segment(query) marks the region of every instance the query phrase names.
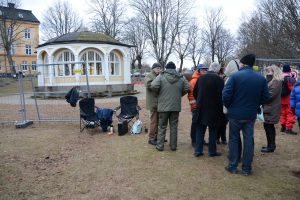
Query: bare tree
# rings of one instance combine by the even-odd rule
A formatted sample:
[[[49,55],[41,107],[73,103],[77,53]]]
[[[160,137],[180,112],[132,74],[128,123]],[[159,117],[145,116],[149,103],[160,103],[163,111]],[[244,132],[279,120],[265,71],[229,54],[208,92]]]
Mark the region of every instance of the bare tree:
[[[146,32],[143,25],[142,24],[140,19],[136,17],[130,19],[129,20],[124,29],[123,34],[123,40],[135,46],[131,49],[131,64],[132,68],[134,68],[134,64],[137,60],[138,62],[138,68],[141,69],[142,65],[142,59],[144,55],[144,51],[146,47]]]
[[[92,0],[91,10],[94,15],[91,23],[93,28],[96,32],[104,32],[105,34],[115,38],[119,36],[121,29],[123,25],[122,19],[124,12],[124,8],[121,4],[121,0]]]
[[[202,37],[202,32],[200,28],[198,26],[195,21],[193,21],[190,28],[191,32],[191,39],[189,49],[189,54],[193,62],[194,66],[195,69],[197,65],[200,64],[201,59],[203,58],[204,54],[206,51],[205,43]]]
[[[79,31],[82,27],[83,25],[82,21],[75,10],[74,11],[70,3],[66,1],[65,2],[57,1],[56,2],[56,3],[47,10],[43,16],[43,21],[41,25],[41,27],[43,34],[45,40],[50,39],[67,33]]]
[[[133,8],[137,11],[139,17],[141,17],[147,34],[147,38],[151,41],[151,46],[153,51],[152,56],[164,67],[173,49],[175,39],[181,27],[185,22],[185,21],[190,9],[188,0],[132,0],[132,4]]]
[[[216,54],[218,61],[221,66],[222,67],[226,66],[225,65],[226,58],[231,56],[233,53],[236,47],[236,44],[234,36],[230,33],[230,31],[223,28],[220,31],[220,36],[216,44]]]
[[[239,29],[238,38],[240,46],[240,52],[255,52],[259,57],[278,58],[299,58],[300,54],[300,0],[262,0],[257,3],[257,11],[255,11],[250,19],[243,22]]]
[[[1,13],[0,18],[0,32],[1,38],[0,45],[4,50],[9,63],[11,73],[16,75],[16,70],[12,59],[13,53],[12,51],[13,45],[21,45],[19,44],[15,44],[20,41],[20,39],[22,36],[23,29],[21,27],[21,23],[18,19],[18,13],[16,9],[20,4],[20,1],[16,0],[9,1],[1,0],[0,3],[0,9]],[[7,3],[8,7],[4,7],[5,5]]]
[[[204,38],[210,50],[210,51],[212,62],[214,62],[214,59],[216,51],[216,44],[219,39],[221,28],[222,30],[224,19],[223,21],[224,17],[222,16],[222,12],[223,12],[221,8],[217,9],[214,9],[206,10],[205,23],[205,27],[203,30]]]
[[[180,31],[177,35],[175,39],[174,48],[175,51],[180,60],[180,65],[179,72],[183,71],[182,70],[183,64],[184,59],[189,55],[189,50],[190,48],[193,35],[194,27],[193,25],[188,26],[187,24],[186,26],[182,27]]]

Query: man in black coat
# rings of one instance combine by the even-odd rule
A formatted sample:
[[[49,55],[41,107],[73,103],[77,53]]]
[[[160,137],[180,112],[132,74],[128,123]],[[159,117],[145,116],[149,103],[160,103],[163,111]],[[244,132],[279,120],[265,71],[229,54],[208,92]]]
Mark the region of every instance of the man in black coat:
[[[203,147],[205,131],[207,126],[209,127],[209,148],[208,152],[210,157],[219,156],[222,154],[218,152],[217,153],[216,149],[217,127],[221,119],[222,114],[223,110],[222,96],[222,92],[224,85],[224,81],[217,74],[220,69],[220,65],[216,63],[212,63],[209,68],[208,72],[204,75],[199,77],[193,92],[197,103],[196,113],[193,117],[193,122],[197,124],[196,133],[196,143],[194,156],[198,157],[203,155]]]

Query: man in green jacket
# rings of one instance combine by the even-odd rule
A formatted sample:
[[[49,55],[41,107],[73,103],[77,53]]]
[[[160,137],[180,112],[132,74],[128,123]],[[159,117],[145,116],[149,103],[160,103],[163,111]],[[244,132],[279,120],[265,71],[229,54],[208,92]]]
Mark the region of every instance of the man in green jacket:
[[[153,91],[151,88],[151,84],[154,79],[159,75],[161,69],[161,65],[158,63],[154,63],[152,66],[152,71],[147,75],[145,79],[146,95],[146,107],[150,112],[150,127],[149,138],[148,143],[152,145],[156,145],[157,143],[158,121],[158,114],[157,109],[158,99],[158,95],[157,91]]]
[[[159,75],[152,81],[151,85],[151,89],[158,91],[158,106],[157,110],[159,114],[159,121],[157,143],[156,148],[159,152],[164,150],[164,142],[166,134],[166,130],[169,120],[170,128],[170,146],[172,151],[176,151],[177,147],[177,132],[179,112],[181,111],[181,97],[185,95],[189,90],[189,82],[181,75],[176,72],[176,67],[173,62],[169,62],[166,66],[166,70]]]

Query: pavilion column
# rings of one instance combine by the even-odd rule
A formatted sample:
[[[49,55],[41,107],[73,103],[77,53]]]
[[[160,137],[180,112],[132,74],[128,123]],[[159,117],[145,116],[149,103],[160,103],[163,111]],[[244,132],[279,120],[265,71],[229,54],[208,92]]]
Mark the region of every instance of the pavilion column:
[[[49,86],[53,86],[54,80],[54,74],[55,76],[54,71],[54,66],[51,64],[53,64],[54,56],[50,55],[48,58],[49,62],[48,68],[49,72],[48,70],[49,78]]]
[[[105,84],[109,84],[110,83],[109,68],[109,64],[108,59],[109,61],[109,55],[108,53],[104,53],[104,60],[103,65],[105,80]]]
[[[48,70],[44,68],[47,66],[38,66],[42,64],[43,64],[43,60],[40,58],[38,58],[37,63],[38,68],[37,66],[38,74],[38,86],[45,86],[44,76],[45,72],[45,70]]]
[[[76,63],[74,67],[74,71],[75,75],[76,86],[79,86],[81,77],[81,72],[82,72],[81,68],[81,64],[79,64],[79,56],[78,54],[74,54],[74,58]]]
[[[127,53],[125,56],[124,54],[124,61],[123,59],[124,63],[123,61],[124,65],[123,68],[124,84],[128,84],[131,83],[130,71],[130,67],[129,56]]]

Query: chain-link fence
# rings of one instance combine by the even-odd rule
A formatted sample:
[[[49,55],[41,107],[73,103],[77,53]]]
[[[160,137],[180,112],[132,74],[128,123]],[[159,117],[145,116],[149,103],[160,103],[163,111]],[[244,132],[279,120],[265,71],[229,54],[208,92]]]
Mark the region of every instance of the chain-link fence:
[[[36,66],[28,65],[25,68],[29,70],[18,72],[16,76],[14,76],[7,74],[0,75],[0,124],[14,123],[15,124],[25,124],[28,122],[37,121],[41,122],[46,121],[59,121],[63,122],[70,121],[79,121],[79,111],[78,107],[71,107],[66,101],[64,97],[73,86],[65,87],[59,90],[51,91],[53,87],[45,87],[38,85],[38,81],[46,81],[41,79],[39,72],[44,70],[45,65]],[[87,75],[84,80],[78,88],[79,94],[82,96],[90,96],[88,77]],[[79,63],[71,63],[75,65]],[[79,89],[83,86],[83,90]],[[51,65],[55,67],[55,64]]]

